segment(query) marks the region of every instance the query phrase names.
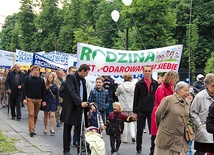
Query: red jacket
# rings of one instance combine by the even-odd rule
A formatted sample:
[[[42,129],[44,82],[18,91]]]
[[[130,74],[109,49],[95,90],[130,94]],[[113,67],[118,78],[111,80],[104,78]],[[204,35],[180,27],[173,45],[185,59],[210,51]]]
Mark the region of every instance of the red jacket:
[[[157,89],[155,93],[155,105],[152,112],[151,121],[151,135],[156,135],[158,130],[157,126],[156,125],[156,116],[155,114],[157,109],[160,104],[162,99],[165,97],[174,93],[174,88],[171,84],[167,85],[163,83],[157,88]]]
[[[114,112],[114,111],[110,113],[108,117],[106,123],[107,121],[107,126],[106,130],[107,134],[122,134],[124,129],[124,122],[131,122],[133,121],[133,117],[131,117],[122,112]]]

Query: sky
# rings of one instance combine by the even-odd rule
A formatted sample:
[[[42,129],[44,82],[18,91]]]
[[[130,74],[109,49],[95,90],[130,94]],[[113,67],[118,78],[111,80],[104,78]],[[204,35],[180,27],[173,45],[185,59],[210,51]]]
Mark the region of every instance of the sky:
[[[1,27],[5,20],[6,16],[11,15],[14,13],[19,12],[20,3],[18,2],[21,0],[0,0],[0,27]]]

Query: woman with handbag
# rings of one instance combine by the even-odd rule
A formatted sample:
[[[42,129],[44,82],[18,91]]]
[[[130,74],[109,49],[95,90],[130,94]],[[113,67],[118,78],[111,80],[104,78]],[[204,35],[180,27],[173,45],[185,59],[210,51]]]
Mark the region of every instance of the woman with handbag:
[[[50,134],[53,135],[55,134],[54,129],[54,121],[55,111],[57,111],[57,107],[59,104],[59,96],[57,86],[58,85],[54,84],[54,76],[53,74],[49,74],[47,77],[46,84],[46,106],[42,107],[41,111],[42,109],[44,112],[44,134],[47,134],[48,128],[47,130],[48,116],[50,119]]]
[[[188,155],[190,150],[188,137],[186,137],[186,131],[187,125],[189,121],[189,112],[190,102],[187,98],[189,93],[190,85],[185,82],[181,81],[176,84],[175,89],[175,93],[164,98],[163,99],[156,112],[156,122],[158,129],[158,130],[155,141],[155,146],[154,155]]]
[[[150,154],[148,155],[153,155],[154,153],[154,149],[155,145],[154,143],[158,129],[156,125],[156,120],[155,122],[156,116],[155,114],[163,98],[167,96],[172,95],[174,92],[174,87],[178,80],[179,80],[179,76],[178,75],[175,71],[171,70],[164,75],[162,83],[160,84],[155,93],[155,101],[154,106],[151,117],[151,141]]]

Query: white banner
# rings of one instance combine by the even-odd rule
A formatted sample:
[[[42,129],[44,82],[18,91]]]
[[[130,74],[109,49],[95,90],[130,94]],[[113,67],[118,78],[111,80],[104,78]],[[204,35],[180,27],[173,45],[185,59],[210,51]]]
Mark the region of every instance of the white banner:
[[[4,51],[5,50],[0,50],[0,68],[3,69],[10,69],[14,64],[14,59],[15,53],[14,52]]]
[[[98,76],[103,76],[103,74],[99,74],[95,75],[90,71],[88,76],[86,76],[86,80],[91,81],[93,84],[95,81]],[[69,56],[68,61],[68,67],[73,66],[77,66],[77,60],[76,56]],[[124,80],[122,75],[112,75],[111,77],[114,79],[116,83],[122,83]],[[138,77],[141,78],[143,77],[143,74],[133,74],[133,81],[135,84],[138,80]],[[157,80],[157,72],[153,72],[152,75],[153,78]]]
[[[67,68],[64,67],[66,66],[58,64],[55,62],[43,56],[36,53],[33,54],[33,59],[32,64],[35,65],[42,66],[40,67],[47,68],[56,70],[58,69],[62,69],[66,71]]]
[[[31,65],[32,63],[33,57],[33,53],[31,52],[27,52],[20,50],[16,49],[16,51],[15,62],[20,64],[21,65]],[[40,51],[42,52],[35,52],[42,55],[46,52],[44,51]]]
[[[68,61],[69,56],[76,56],[76,54],[62,53],[63,52],[54,51],[45,53],[44,51],[40,52],[36,52],[36,53],[45,57],[59,64],[64,65],[67,67]],[[29,52],[27,52],[20,50],[17,49],[16,52],[16,63],[27,65],[31,65],[32,63],[33,57],[33,53]]]
[[[15,62],[20,64],[21,65],[31,65],[32,63],[33,57],[33,53],[27,52],[20,50],[16,49],[16,57]]]
[[[105,48],[100,47],[82,43],[78,43],[77,50],[77,66],[84,63],[88,64],[91,68],[91,74],[96,75],[120,75],[126,72],[133,74],[141,74],[143,66],[148,65],[152,65],[153,69],[153,72],[166,72],[170,70],[174,70],[174,71],[178,72],[182,51],[183,45],[177,45],[147,50],[135,51],[118,50]]]

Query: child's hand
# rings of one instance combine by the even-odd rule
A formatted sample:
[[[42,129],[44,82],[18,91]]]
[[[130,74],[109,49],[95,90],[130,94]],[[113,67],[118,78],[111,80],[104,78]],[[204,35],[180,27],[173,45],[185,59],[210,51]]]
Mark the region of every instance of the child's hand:
[[[102,126],[101,129],[102,131],[106,129],[106,126]]]
[[[92,104],[91,109],[93,111],[97,110],[96,109]]]
[[[93,110],[91,108],[89,112],[91,115],[93,112]]]
[[[136,121],[137,121],[138,117],[136,113],[134,113],[133,116],[133,120]]]
[[[132,118],[133,121],[137,121],[137,118],[135,117]]]

